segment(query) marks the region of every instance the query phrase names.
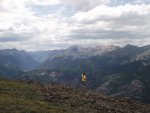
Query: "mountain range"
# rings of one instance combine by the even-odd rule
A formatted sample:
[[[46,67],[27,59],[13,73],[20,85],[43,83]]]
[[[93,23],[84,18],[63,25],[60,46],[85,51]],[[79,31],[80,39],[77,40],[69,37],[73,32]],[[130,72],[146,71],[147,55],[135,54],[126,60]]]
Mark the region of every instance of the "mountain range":
[[[44,83],[49,83],[53,82],[66,83],[74,86],[79,87],[81,83],[81,74],[85,71],[87,75],[88,87],[89,88],[102,93],[117,97],[121,97],[123,96],[142,101],[150,103],[150,73],[150,46],[145,46],[141,47],[130,45],[126,45],[125,47],[121,47],[110,45],[112,46],[101,46],[85,47],[73,46],[66,49],[60,50],[54,50],[33,52],[29,52],[21,51],[14,49],[0,50],[0,64],[1,68],[0,75],[10,78],[15,78],[23,80],[31,80],[38,81]],[[9,76],[11,71],[11,77]],[[6,70],[2,69],[5,68]]]

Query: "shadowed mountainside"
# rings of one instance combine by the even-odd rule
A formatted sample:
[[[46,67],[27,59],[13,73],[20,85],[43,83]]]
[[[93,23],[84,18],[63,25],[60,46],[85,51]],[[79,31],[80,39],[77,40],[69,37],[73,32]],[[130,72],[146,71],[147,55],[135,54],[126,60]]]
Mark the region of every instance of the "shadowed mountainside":
[[[4,56],[6,54],[11,56],[11,59],[7,59],[7,57],[1,57],[0,62],[5,65],[0,66],[0,74],[4,77],[9,78],[13,78],[23,80],[31,80],[40,82],[45,83],[54,83],[52,82],[61,83],[67,83],[74,86],[79,86],[81,78],[81,73],[86,72],[88,80],[88,87],[99,92],[114,96],[121,97],[131,97],[132,99],[139,100],[143,102],[150,103],[150,74],[150,46],[141,47],[130,45],[126,45],[125,47],[107,46],[83,47],[73,46],[67,49],[63,50],[59,50],[38,52],[33,52],[29,54],[34,58],[31,59],[39,60],[40,64],[39,68],[30,71],[22,72],[14,67],[20,67],[20,59],[27,64],[33,63],[29,60],[25,60],[21,58],[20,53],[24,56],[24,51],[10,50],[1,50],[0,56]],[[27,56],[22,58],[28,58]]]
[[[0,50],[0,66],[3,67],[8,68],[12,68],[20,70],[31,70],[35,68],[38,64],[28,53],[23,50],[11,49],[3,49],[5,50]]]

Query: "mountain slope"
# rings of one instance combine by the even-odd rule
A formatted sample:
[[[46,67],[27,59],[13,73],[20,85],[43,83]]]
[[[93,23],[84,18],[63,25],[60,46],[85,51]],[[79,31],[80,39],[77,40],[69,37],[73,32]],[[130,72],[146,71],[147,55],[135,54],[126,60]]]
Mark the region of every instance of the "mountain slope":
[[[20,51],[16,49],[7,49],[3,50],[0,50],[0,66],[3,67],[7,68],[8,67],[14,68],[22,70],[30,70],[36,67],[37,66],[37,62],[36,62],[29,56],[27,52],[23,51]]]
[[[21,74],[22,72],[20,70],[13,67],[6,67],[0,66],[0,77],[2,77],[10,79],[17,79],[17,78],[20,72]]]
[[[81,73],[86,72],[88,77],[88,80],[89,88],[95,89],[100,92],[115,96],[124,96],[131,97],[137,100],[139,100],[145,102],[150,102],[149,91],[150,87],[149,86],[150,82],[149,79],[150,72],[147,70],[150,70],[150,48],[149,46],[139,47],[131,45],[128,45],[122,48],[118,48],[108,52],[104,52],[104,53],[100,55],[96,55],[85,58],[82,58],[82,54],[78,54],[80,50],[80,48],[74,47],[68,49],[77,56],[68,55],[70,54],[54,57],[53,59],[49,59],[42,65],[43,69],[52,70],[56,72],[61,73],[62,77],[55,77],[59,82],[64,81],[68,83],[69,82],[72,84],[78,84],[80,80]],[[84,50],[83,53],[81,53],[84,54]],[[79,56],[78,58],[76,57]]]
[[[11,80],[0,79],[0,107],[1,113],[11,113],[13,112],[18,113],[16,112],[23,113],[51,113],[49,112],[56,113],[107,113],[149,113],[150,109],[150,105],[145,105],[138,103],[132,101],[128,99],[114,99],[113,97],[109,97],[90,91],[83,89],[77,89],[61,84],[52,84],[46,85],[35,83],[31,82],[33,81],[26,82],[10,81]]]
[[[101,55],[105,53],[107,53],[111,51],[115,50],[119,48],[120,47],[116,46],[110,45],[112,46],[98,46],[88,47],[72,46],[66,49],[58,50],[41,51],[29,52],[29,53],[33,59],[41,63],[42,63],[48,60],[50,61],[57,57],[72,57],[74,59],[84,59],[92,56]]]
[[[150,46],[139,47],[131,45],[128,45],[122,48],[114,46],[103,47],[101,46],[86,48],[75,46],[69,48],[65,50],[47,51],[45,56],[47,60],[37,69],[31,71],[25,72],[17,72],[17,76],[15,73],[16,78],[22,80],[32,80],[44,83],[54,83],[52,82],[61,83],[66,83],[75,86],[80,86],[81,75],[83,72],[87,72],[88,83],[88,87],[91,89],[96,90],[102,93],[115,96],[131,97],[133,99],[139,100],[143,102],[147,102],[150,103],[150,91],[149,93],[150,85],[149,87],[150,81],[150,76],[149,78],[150,72]],[[2,68],[0,68],[3,75],[9,75],[9,78],[11,78],[13,74],[12,73],[16,71],[7,71],[10,73],[7,73]],[[36,53],[42,58],[41,55],[44,56],[40,53]],[[8,69],[13,69],[10,65]],[[6,59],[2,61],[8,61]],[[16,57],[11,58],[15,59]],[[46,55],[50,55],[49,57]],[[17,59],[13,61],[17,61]]]
[[[45,61],[50,58],[52,58],[58,55],[59,54],[61,54],[65,51],[63,50],[49,50],[47,51],[42,51],[28,52],[28,53],[34,60],[40,63],[44,62]]]

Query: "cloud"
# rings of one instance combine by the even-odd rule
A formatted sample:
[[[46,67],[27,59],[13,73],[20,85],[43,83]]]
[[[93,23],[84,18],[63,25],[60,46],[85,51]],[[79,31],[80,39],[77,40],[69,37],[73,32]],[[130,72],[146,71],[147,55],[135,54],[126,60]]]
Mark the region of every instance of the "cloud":
[[[83,11],[87,11],[99,5],[106,4],[110,1],[108,0],[93,0],[95,1],[91,0],[62,0],[64,1],[60,0],[61,3],[66,5],[70,5],[74,7],[76,10]]]
[[[76,27],[73,27],[71,31],[72,31],[72,35],[68,35],[73,38],[82,39],[112,39],[116,38],[121,40],[122,38],[131,39],[129,38],[137,39],[148,38],[150,34],[148,28],[150,28],[150,5],[144,5],[146,4],[140,5],[135,5],[127,4],[125,5],[118,6],[116,7],[112,7],[104,5],[101,5],[87,12],[79,12],[74,15],[70,20],[70,23],[76,23]]]
[[[135,4],[133,5],[138,4],[149,4],[150,2],[149,0],[111,0],[109,4],[112,6],[120,5],[129,4]]]
[[[104,44],[106,45],[109,44],[123,45],[128,43],[140,45],[150,44],[149,42],[150,30],[150,6],[148,0],[135,0],[131,1],[127,0],[69,0],[1,0],[0,3],[0,48],[16,48],[30,50],[41,50],[54,49],[65,48],[72,45],[77,44],[81,45]]]
[[[114,19],[120,18],[124,20],[125,20],[132,16],[132,17],[136,16],[134,17],[141,17],[145,15],[149,15],[150,14],[149,9],[150,11],[150,5],[144,5],[146,4],[140,5],[135,5],[125,4],[127,5],[123,5],[114,7],[110,7],[105,5],[101,5],[87,12],[79,12],[75,14],[72,18],[73,19],[77,21],[77,22],[84,23],[90,23],[92,24],[97,22],[98,21],[110,21]]]
[[[27,40],[26,36],[27,37],[26,35],[28,34],[20,34],[22,35],[12,33],[8,33],[6,34],[0,35],[0,42],[14,42],[25,41]]]

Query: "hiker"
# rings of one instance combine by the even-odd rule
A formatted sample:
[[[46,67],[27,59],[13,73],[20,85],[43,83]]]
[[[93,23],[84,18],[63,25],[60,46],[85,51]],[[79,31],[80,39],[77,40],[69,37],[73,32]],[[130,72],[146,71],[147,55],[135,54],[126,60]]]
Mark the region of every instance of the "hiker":
[[[82,86],[85,87],[86,85],[86,81],[87,79],[85,71],[82,75]]]

